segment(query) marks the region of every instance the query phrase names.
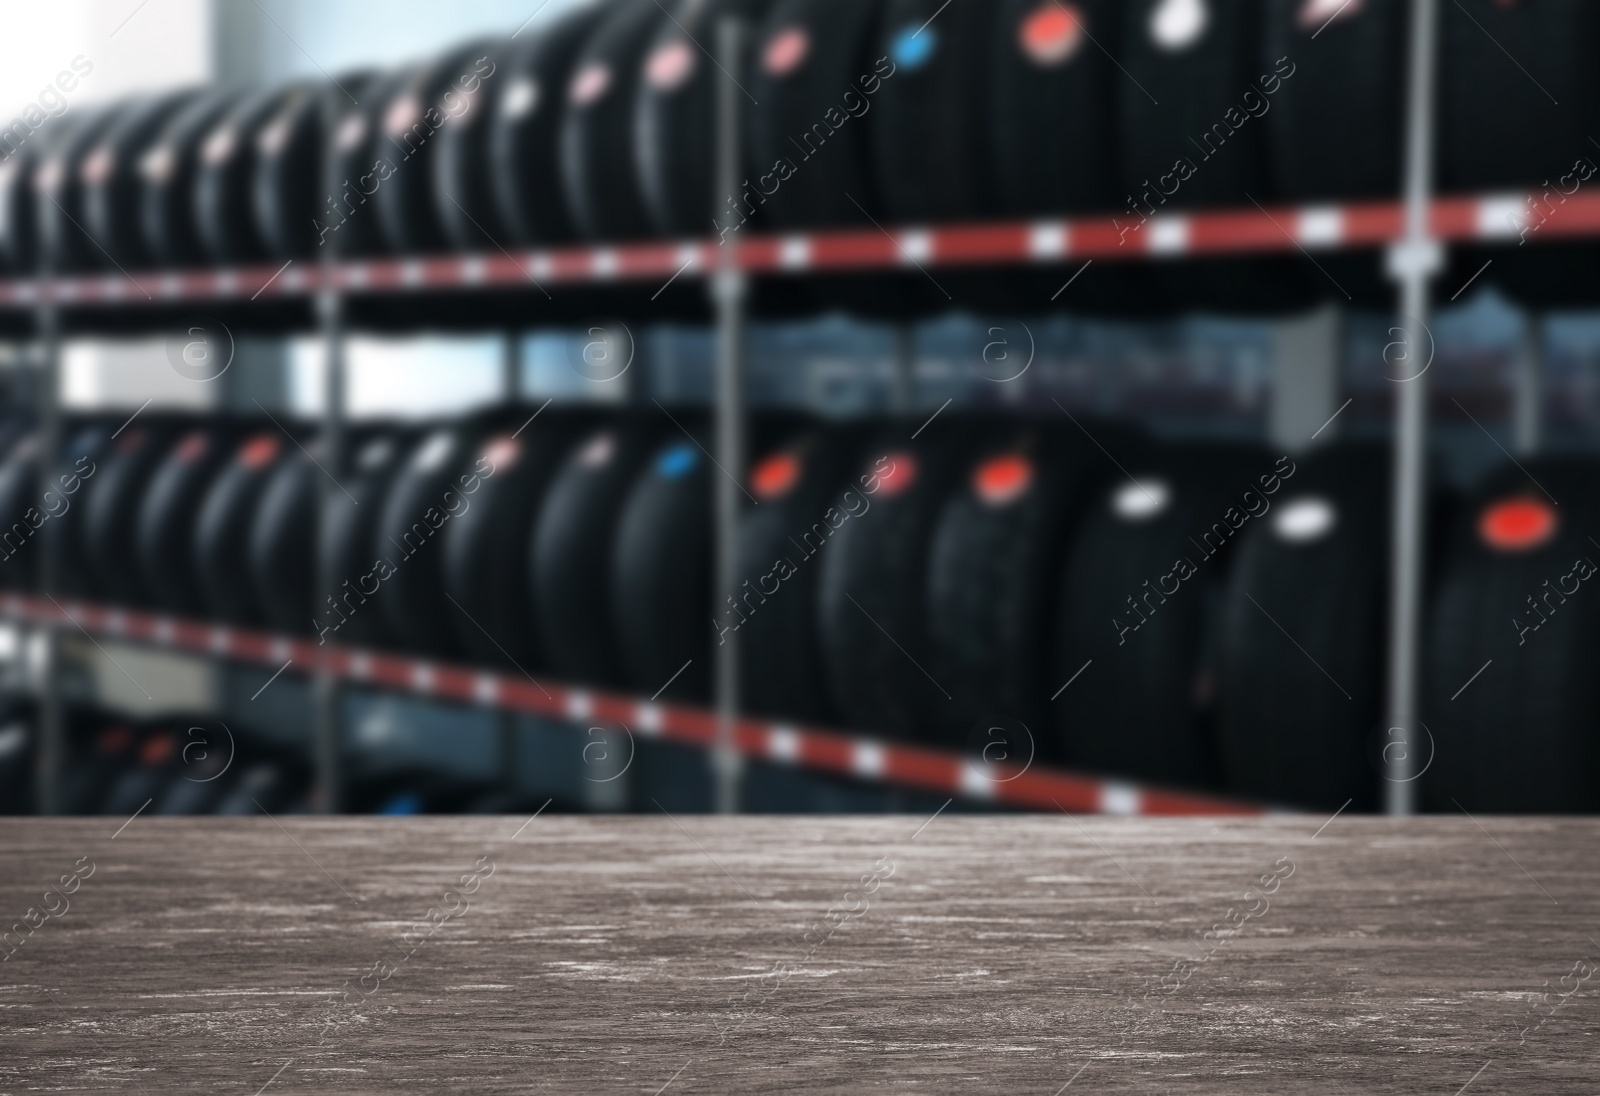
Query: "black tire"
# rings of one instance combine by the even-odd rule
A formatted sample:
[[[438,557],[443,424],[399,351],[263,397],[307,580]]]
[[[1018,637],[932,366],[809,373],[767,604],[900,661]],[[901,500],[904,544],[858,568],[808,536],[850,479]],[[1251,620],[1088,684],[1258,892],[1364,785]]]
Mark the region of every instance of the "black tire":
[[[128,550],[128,533],[136,528],[146,488],[172,442],[174,433],[171,424],[158,421],[135,421],[121,429],[85,490],[83,524],[84,543],[93,578],[92,584],[97,596],[122,606],[143,606],[149,603],[149,592],[137,554]]]
[[[630,687],[648,696],[661,691],[662,699],[703,703],[709,696],[712,627],[709,618],[711,575],[710,517],[712,500],[711,465],[697,443],[681,437],[671,437],[656,451],[633,486],[619,522],[613,554],[610,611]]]
[[[655,0],[630,0],[606,18],[584,45],[564,93],[560,163],[567,205],[580,236],[593,240],[626,240],[647,237],[652,226],[638,182],[634,137],[635,109],[644,55],[666,13]]]
[[[213,619],[242,626],[262,626],[266,621],[265,610],[249,577],[249,537],[254,518],[265,487],[295,445],[280,430],[269,428],[246,437],[211,483],[199,511],[193,533],[196,572],[208,613]]]
[[[1270,163],[1279,196],[1294,201],[1393,197],[1400,192],[1403,106],[1410,6],[1402,0],[1370,0],[1341,8],[1339,3],[1308,3],[1304,0],[1266,0],[1266,32],[1260,72],[1270,72],[1277,58],[1290,57],[1297,68],[1272,97],[1272,107],[1261,120],[1266,125]]]
[[[450,246],[440,220],[439,209],[448,202],[444,194],[436,192],[435,161],[441,146],[441,128],[450,112],[485,114],[484,99],[491,91],[482,82],[494,73],[493,43],[481,41],[457,48],[417,72],[388,103],[383,114],[381,134],[374,140],[375,156],[386,156],[394,166],[394,172],[380,184],[371,198],[389,248],[401,254],[427,254],[446,250]]]
[[[155,606],[176,615],[200,616],[208,607],[195,580],[197,566],[193,543],[194,523],[213,480],[233,452],[235,432],[229,427],[197,427],[186,432],[172,445],[152,475],[137,514],[133,547],[145,585]]]
[[[1248,506],[1268,514],[1271,500],[1245,501],[1257,475],[1274,467],[1263,453],[1206,446],[1161,446],[1128,467],[1133,479],[1119,475],[1095,496],[1068,551],[1056,615],[1052,678],[1054,742],[1040,744],[1041,754],[1082,769],[1169,785],[1216,787],[1220,773],[1209,717],[1213,687],[1206,647],[1216,631],[1217,611],[1235,553],[1227,513],[1248,521]]]
[[[218,121],[239,103],[239,93],[205,92],[181,110],[163,129],[158,139],[149,146],[139,161],[140,221],[145,249],[158,265],[173,267],[195,266],[205,263],[208,258],[195,218],[195,193],[201,145]]]
[[[435,213],[447,246],[461,252],[494,252],[511,241],[495,198],[489,142],[499,100],[507,88],[506,71],[510,42],[489,42],[481,59],[491,67],[492,81],[482,76],[470,91],[460,85],[460,76],[441,109],[445,118],[431,140],[437,145],[431,163]]]
[[[11,273],[25,275],[34,273],[37,260],[36,196],[33,181],[37,165],[43,155],[43,146],[48,140],[43,134],[19,147],[0,162],[0,261]]]
[[[128,107],[110,106],[86,117],[67,135],[51,143],[35,173],[37,237],[40,264],[52,272],[75,272],[93,268],[104,262],[104,254],[85,229],[84,190],[82,182],[82,165],[101,139],[124,115]]]
[[[944,0],[886,0],[876,53],[888,56],[891,65],[869,116],[875,175],[887,215],[900,223],[979,218],[994,212],[993,181],[989,176],[991,157],[991,63],[997,11],[991,0],[955,0],[940,10]]]
[[[529,586],[544,651],[553,672],[569,681],[622,688],[631,684],[622,671],[619,641],[611,613],[612,550],[625,504],[646,460],[660,447],[660,428],[647,420],[628,420],[603,426],[572,448],[549,486],[537,520],[528,555]]]
[[[727,603],[716,626],[720,638],[734,631],[740,644],[741,700],[748,711],[818,723],[837,723],[838,711],[831,702],[819,630],[818,593],[821,573],[844,526],[864,520],[871,502],[854,476],[866,443],[863,426],[805,429],[760,456],[752,465],[747,486],[759,504],[745,509],[739,520],[737,562],[741,586],[726,593]]]
[[[946,698],[918,667],[930,665],[926,599],[929,545],[947,497],[970,466],[971,451],[981,437],[979,428],[946,412],[913,441],[908,441],[918,424],[902,424],[868,447],[855,482],[869,496],[870,513],[839,528],[822,563],[817,594],[818,627],[832,695],[846,725],[909,740],[926,735],[926,727],[944,722]]]
[[[117,123],[108,129],[81,163],[83,226],[116,265],[130,272],[154,266],[154,259],[146,245],[141,220],[138,163],[174,116],[197,97],[193,90],[159,96],[130,107]]]
[[[499,432],[487,439],[474,458],[491,471],[442,534],[444,588],[453,601],[451,620],[458,648],[483,665],[511,664],[528,671],[548,664],[537,624],[540,616],[528,579],[527,556],[536,533],[535,524],[548,487],[580,431],[592,424],[592,416],[547,412],[531,423]]]
[[[1013,216],[1114,211],[1123,195],[1118,188],[1115,112],[1105,109],[1117,93],[1116,81],[1123,79],[1111,58],[1119,52],[1119,0],[1078,0],[1069,8],[1052,0],[1002,0],[994,34],[992,123],[995,173],[1001,208]]]
[[[874,64],[882,5],[880,0],[778,0],[757,38],[749,85],[760,106],[749,110],[749,181],[760,191],[761,215],[780,227],[812,227],[867,223],[867,211],[882,210],[877,185],[871,171],[871,123],[864,117],[846,119],[838,111],[870,113],[884,83]],[[716,210],[717,221],[725,227],[730,217],[725,209]],[[832,108],[842,124],[832,125],[826,113]]]
[[[95,594],[85,542],[85,520],[88,486],[99,471],[111,441],[112,425],[90,424],[73,432],[58,467],[53,487],[66,499],[67,509],[49,520],[41,530],[41,549],[57,559],[55,589],[47,592],[71,598],[88,598]]]
[[[1025,723],[1038,743],[1050,693],[1049,618],[1069,535],[1093,488],[1104,479],[1103,458],[1057,427],[1032,424],[1019,427],[1008,441],[988,448],[973,462],[964,481],[946,501],[931,541],[927,584],[927,616],[930,647],[927,670],[938,688],[949,696],[936,729],[949,741],[961,743],[995,716]],[[1107,425],[1092,422],[1087,429],[1113,452],[1128,452],[1132,447]]]
[[[74,745],[62,778],[61,809],[65,815],[89,815],[97,813],[113,782],[127,768],[135,763],[140,736],[130,723],[120,720],[87,730]]]
[[[1588,139],[1600,114],[1600,71],[1593,62],[1594,44],[1600,37],[1600,9],[1582,0],[1548,0],[1544,3],[1510,5],[1494,0],[1462,0],[1442,8],[1439,115],[1439,183],[1441,190],[1475,192],[1500,188],[1534,188],[1544,179],[1557,180],[1578,158],[1594,159],[1594,148]]]
[[[1426,708],[1434,759],[1421,780],[1425,807],[1442,812],[1591,813],[1600,809],[1600,736],[1600,680],[1593,671],[1600,658],[1600,600],[1574,566],[1581,559],[1592,575],[1600,556],[1590,538],[1600,539],[1596,466],[1593,458],[1549,457],[1495,470],[1462,510],[1446,539],[1443,578],[1432,606],[1426,661]]]
[[[577,235],[566,201],[558,157],[565,93],[582,46],[605,18],[619,7],[615,0],[600,0],[564,14],[548,27],[535,31],[509,55],[503,73],[504,87],[495,99],[489,139],[489,173],[500,220],[512,240],[523,246],[571,241]]]
[[[328,143],[324,127],[327,118],[354,106],[346,95],[364,96],[372,79],[362,74],[345,74],[336,85],[293,87],[256,133],[252,199],[258,232],[272,259],[306,258],[314,254],[323,238],[321,227],[328,218],[327,174],[323,157]]]
[[[299,635],[314,631],[312,620],[316,571],[316,523],[325,479],[314,458],[326,460],[320,445],[313,443],[305,453],[296,448],[280,462],[263,489],[248,535],[249,576],[267,624],[277,632]]]
[[[1353,809],[1372,809],[1378,802],[1379,776],[1371,752],[1381,714],[1384,667],[1389,453],[1376,446],[1351,446],[1331,448],[1299,462],[1272,501],[1272,513],[1244,528],[1223,614],[1219,681],[1218,736],[1226,789],[1240,797],[1333,810],[1353,799]]]
[[[1122,62],[1132,78],[1118,84],[1123,182],[1136,197],[1166,178],[1177,184],[1168,204],[1173,208],[1248,205],[1247,194],[1265,194],[1265,126],[1259,118],[1249,118],[1239,105],[1247,90],[1268,102],[1259,85],[1261,27],[1258,0],[1133,0],[1123,6]],[[1191,161],[1194,169],[1187,179],[1174,177],[1174,163],[1182,158]]]
[[[472,483],[483,479],[478,462],[484,440],[497,424],[480,416],[428,432],[418,441],[395,474],[385,500],[371,551],[387,564],[388,577],[382,577],[384,609],[392,633],[408,650],[447,656],[458,653],[454,617],[461,613],[445,596],[443,537],[435,535],[452,520],[451,507],[458,511],[479,488]]]
[[[392,480],[412,446],[410,435],[396,431],[383,431],[356,446],[349,474],[343,481],[350,498],[338,491],[325,499],[319,531],[319,573],[329,574],[334,588],[316,591],[314,609],[320,641],[347,645],[388,646],[396,641],[387,619],[385,586],[377,579],[373,547]]]
[[[319,245],[332,247],[340,257],[367,257],[384,254],[388,246],[373,196],[393,177],[400,154],[381,134],[387,105],[416,77],[416,68],[372,79],[359,94],[360,105],[350,104],[345,97],[330,98],[331,138],[326,154],[333,160],[329,178],[334,183],[316,219]]]
[[[259,262],[270,256],[258,224],[255,205],[255,185],[258,134],[272,122],[290,95],[309,93],[309,88],[301,87],[286,91],[280,88],[251,95],[216,123],[201,144],[194,192],[196,225],[203,248],[211,261],[221,264]]]
[[[656,234],[700,239],[714,231],[711,226],[729,221],[730,198],[715,198],[715,93],[722,74],[696,43],[716,41],[720,19],[726,15],[740,16],[747,26],[759,23],[772,0],[678,0],[670,19],[660,23],[644,58],[635,107],[634,144],[640,191]],[[739,64],[733,76],[742,83],[747,79],[748,65]]]
[[[31,433],[11,446],[0,464],[0,588],[31,592],[34,587],[39,555],[44,545],[32,544],[39,530],[48,520],[44,506],[39,500],[39,438]]]

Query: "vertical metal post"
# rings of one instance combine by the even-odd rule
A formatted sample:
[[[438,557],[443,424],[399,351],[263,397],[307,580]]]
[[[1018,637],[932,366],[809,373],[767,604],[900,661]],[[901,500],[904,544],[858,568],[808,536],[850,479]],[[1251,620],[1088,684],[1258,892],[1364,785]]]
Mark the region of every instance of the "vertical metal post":
[[[1513,395],[1513,449],[1519,457],[1537,454],[1542,441],[1542,380],[1544,359],[1543,314],[1531,311],[1525,318],[1522,343],[1516,365],[1515,385]]]
[[[714,532],[716,569],[711,610],[715,620],[723,613],[722,599],[738,586],[736,556],[742,489],[730,476],[744,475],[744,347],[747,283],[736,261],[736,233],[726,233],[719,247],[717,270],[711,282],[717,327],[716,393],[715,421],[718,462],[728,474],[714,478],[717,485]],[[731,74],[739,70],[744,27],[737,17],[723,16],[717,26],[717,53],[725,78],[717,84],[716,163],[713,208],[719,208],[726,195],[738,195],[741,186],[740,91]],[[716,649],[717,738],[711,757],[718,813],[738,811],[742,762],[734,747],[734,728],[740,706],[737,632],[729,631]]]
[[[519,736],[520,717],[513,711],[502,709],[496,713],[496,735],[497,763],[499,779],[507,789],[516,789],[519,781]],[[522,332],[516,328],[506,331],[502,368],[503,399],[508,406],[515,406],[521,394],[523,354]]]
[[[1408,85],[1404,194],[1404,238],[1390,252],[1390,268],[1401,284],[1400,326],[1403,330],[1408,375],[1397,379],[1390,602],[1388,708],[1389,743],[1399,734],[1402,748],[1386,749],[1386,808],[1389,814],[1411,814],[1415,809],[1415,757],[1423,747],[1420,731],[1420,667],[1426,475],[1428,372],[1433,341],[1427,325],[1430,282],[1442,263],[1442,249],[1432,235],[1429,218],[1432,190],[1432,152],[1434,137],[1434,75],[1437,52],[1437,0],[1412,0],[1411,50]]]
[[[346,469],[345,374],[344,345],[344,300],[333,279],[335,267],[331,260],[323,264],[324,281],[317,300],[318,317],[325,355],[323,426],[325,460],[329,474],[322,483],[321,512],[325,515],[331,506],[351,504],[334,481],[342,481]],[[327,658],[317,668],[315,683],[314,757],[320,810],[324,813],[339,813],[343,806],[343,689]],[[334,595],[344,578],[331,572],[331,561],[318,551],[319,588]]]
[[[35,761],[36,812],[51,816],[61,812],[60,790],[65,746],[65,719],[61,694],[59,661],[61,648],[59,630],[51,624],[40,631],[44,647],[39,683]],[[53,490],[61,449],[60,368],[61,346],[60,313],[54,303],[41,303],[36,312],[39,357],[36,375],[37,430],[39,435],[40,497]],[[58,560],[52,552],[39,552],[38,559],[40,592],[51,595],[58,587]]]

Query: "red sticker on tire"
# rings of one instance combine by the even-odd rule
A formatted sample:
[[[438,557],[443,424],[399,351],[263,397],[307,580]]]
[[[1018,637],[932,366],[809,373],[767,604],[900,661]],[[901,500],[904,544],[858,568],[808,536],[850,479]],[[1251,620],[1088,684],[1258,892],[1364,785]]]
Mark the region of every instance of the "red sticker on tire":
[[[1008,454],[989,459],[980,466],[973,476],[974,489],[980,500],[994,507],[1005,506],[1022,497],[1030,489],[1034,476],[1034,465],[1028,458],[1019,454]]]
[[[761,500],[774,500],[788,494],[800,480],[803,468],[800,458],[792,452],[784,452],[770,456],[757,465],[751,476],[752,492]]]
[[[1040,66],[1051,66],[1063,63],[1074,55],[1080,47],[1083,36],[1083,14],[1076,5],[1045,0],[1024,19],[1019,28],[1018,37],[1020,47],[1029,58]]]
[[[1546,544],[1554,537],[1558,529],[1559,521],[1554,507],[1541,499],[1520,497],[1496,502],[1486,507],[1479,516],[1478,527],[1480,539],[1491,549],[1504,553],[1513,553],[1530,551]]]

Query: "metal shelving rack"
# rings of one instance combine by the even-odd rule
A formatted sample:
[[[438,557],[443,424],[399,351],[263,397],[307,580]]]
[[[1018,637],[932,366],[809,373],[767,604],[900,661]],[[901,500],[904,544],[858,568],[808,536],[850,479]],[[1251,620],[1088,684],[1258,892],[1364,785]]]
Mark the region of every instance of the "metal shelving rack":
[[[32,309],[40,344],[39,411],[47,442],[59,439],[58,374],[63,309],[136,309],[177,303],[313,300],[328,358],[325,436],[339,439],[344,431],[343,345],[347,299],[507,291],[530,283],[621,287],[674,276],[706,281],[717,328],[716,432],[719,464],[742,468],[744,342],[750,279],[857,273],[915,273],[918,268],[1053,266],[1084,259],[1119,261],[1387,249],[1389,271],[1399,284],[1399,321],[1413,347],[1423,344],[1431,284],[1451,243],[1507,244],[1518,239],[1526,205],[1523,193],[1436,198],[1432,192],[1433,89],[1438,27],[1436,0],[1413,0],[1403,195],[1396,200],[1155,215],[1127,238],[1104,217],[782,234],[494,253],[292,264],[286,271],[266,267],[0,280],[0,309]],[[747,719],[739,714],[737,645],[719,647],[714,712],[678,709],[576,689],[558,689],[550,701],[517,679],[390,656],[314,648],[299,641],[97,607],[77,607],[72,615],[91,630],[231,658],[294,657],[318,674],[316,752],[325,810],[339,806],[340,688],[351,680],[434,696],[576,719],[599,715],[634,721],[643,732],[707,748],[716,775],[718,809],[737,809],[741,758],[760,757],[951,793],[984,794],[984,782],[969,780],[957,755]],[[1400,383],[1395,409],[1388,720],[1403,732],[1417,724],[1423,521],[1428,433],[1426,378]],[[986,786],[998,800],[1041,807],[1054,798],[1073,809],[1128,811],[1249,811],[1240,805],[1059,773],[1035,773]],[[720,82],[717,100],[717,195],[738,191],[740,94],[731,76]],[[38,770],[45,806],[51,806],[61,755],[61,702],[48,640]],[[1538,241],[1600,237],[1600,195],[1577,194],[1541,224]],[[723,480],[715,509],[718,587],[731,587],[738,486]],[[0,605],[6,616],[45,624],[48,637],[63,617],[52,602],[5,596]],[[1409,762],[1400,755],[1392,759],[1387,806],[1393,814],[1415,809]],[[726,74],[735,70],[744,28],[725,20],[715,42]]]

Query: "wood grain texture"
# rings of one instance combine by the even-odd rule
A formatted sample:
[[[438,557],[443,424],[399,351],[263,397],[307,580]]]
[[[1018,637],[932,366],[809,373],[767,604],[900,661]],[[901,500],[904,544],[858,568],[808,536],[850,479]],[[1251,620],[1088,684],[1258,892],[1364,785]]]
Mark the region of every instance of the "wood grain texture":
[[[95,872],[0,965],[0,1093],[55,1091],[406,1093],[1062,1092],[1171,1093],[1594,1093],[1600,978],[1558,998],[1578,959],[1600,960],[1595,821],[1456,817],[1399,821],[1341,816],[1313,839],[1322,818],[1215,821],[940,815],[935,818],[568,818],[502,818],[174,820],[138,817],[113,840],[117,818],[0,822],[0,918],[17,923],[84,856]],[[474,866],[482,867],[468,907],[427,935],[414,928]],[[1200,960],[1206,929],[1247,905],[1259,911]],[[1280,881],[1267,909],[1244,892],[1276,867]],[[828,935],[829,907],[856,909]]]

